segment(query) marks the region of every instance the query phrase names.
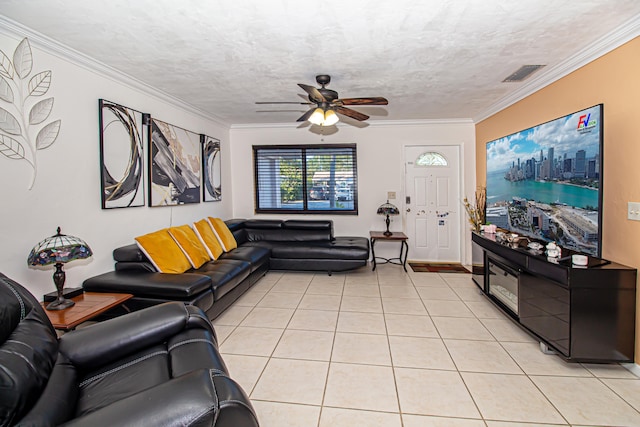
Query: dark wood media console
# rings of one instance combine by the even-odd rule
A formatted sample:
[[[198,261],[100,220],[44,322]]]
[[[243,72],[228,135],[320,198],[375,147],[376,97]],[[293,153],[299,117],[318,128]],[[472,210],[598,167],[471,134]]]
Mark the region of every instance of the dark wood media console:
[[[472,232],[472,242],[483,250],[484,283],[474,278],[484,293],[517,322],[540,339],[542,343],[556,351],[567,361],[580,362],[633,362],[635,343],[636,269],[590,256],[587,267],[572,266],[571,259],[572,252],[564,249],[560,260],[548,260],[544,252],[531,250],[524,244],[500,242],[495,234],[487,234]]]

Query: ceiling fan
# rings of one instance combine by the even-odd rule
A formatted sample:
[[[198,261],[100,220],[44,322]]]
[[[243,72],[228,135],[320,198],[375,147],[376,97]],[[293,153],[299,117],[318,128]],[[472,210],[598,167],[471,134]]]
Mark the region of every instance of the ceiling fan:
[[[362,106],[379,105],[388,105],[388,100],[382,97],[340,98],[335,90],[327,89],[325,86],[329,84],[331,79],[330,75],[316,75],[316,82],[322,87],[318,88],[304,84],[298,84],[308,95],[309,102],[256,102],[256,104],[285,104],[316,105],[296,120],[299,122],[308,121],[311,123],[322,126],[332,126],[340,120],[336,113],[361,121],[367,120],[369,116],[345,106],[348,105],[358,105]]]

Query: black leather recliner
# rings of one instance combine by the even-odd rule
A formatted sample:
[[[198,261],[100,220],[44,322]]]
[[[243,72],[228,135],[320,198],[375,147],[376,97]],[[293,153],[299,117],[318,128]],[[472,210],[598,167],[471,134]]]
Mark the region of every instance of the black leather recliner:
[[[58,338],[42,307],[26,289],[0,273],[0,426],[52,426],[56,425],[81,426],[258,426],[258,421],[249,400],[239,385],[231,379],[218,351],[214,330],[201,309],[178,302],[170,302],[132,313],[68,333]]]

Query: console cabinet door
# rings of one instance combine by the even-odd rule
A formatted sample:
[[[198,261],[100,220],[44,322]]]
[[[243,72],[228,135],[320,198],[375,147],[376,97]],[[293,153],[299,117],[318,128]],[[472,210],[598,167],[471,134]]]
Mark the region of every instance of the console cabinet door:
[[[519,277],[519,316],[521,324],[529,329],[566,356],[570,357],[570,293],[568,289],[555,282],[525,273],[521,273]]]

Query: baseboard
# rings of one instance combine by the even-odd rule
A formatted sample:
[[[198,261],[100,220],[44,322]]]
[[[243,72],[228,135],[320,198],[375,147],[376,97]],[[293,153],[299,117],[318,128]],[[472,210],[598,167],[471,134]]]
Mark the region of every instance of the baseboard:
[[[635,375],[635,376],[640,377],[640,366],[636,363],[621,363],[621,365]]]

